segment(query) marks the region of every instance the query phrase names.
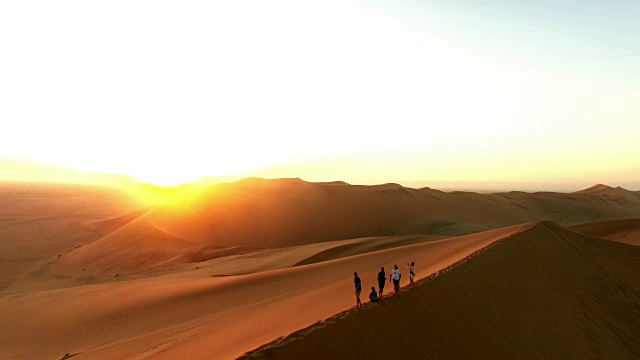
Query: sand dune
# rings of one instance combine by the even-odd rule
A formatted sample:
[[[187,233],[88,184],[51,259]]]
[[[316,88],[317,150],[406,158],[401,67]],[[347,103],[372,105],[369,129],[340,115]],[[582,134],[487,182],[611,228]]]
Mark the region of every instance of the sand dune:
[[[341,314],[249,353],[247,358],[310,359],[375,357],[444,358],[545,358],[582,359],[586,358],[633,359],[640,357],[640,325],[637,320],[640,316],[640,273],[636,270],[640,257],[640,247],[587,237],[564,229],[549,222],[539,224],[497,244],[469,261],[462,263],[436,278],[426,281],[400,295],[360,310]]]
[[[235,276],[210,276],[224,264],[209,268],[203,262],[200,269],[155,277],[28,293],[0,298],[0,342],[7,345],[0,349],[0,358],[17,357],[23,359],[57,358],[67,353],[76,354],[78,359],[149,358],[157,359],[183,357],[207,359],[213,357],[223,359],[236,357],[253,348],[354,306],[351,272],[359,270],[367,286],[374,283],[379,266],[391,267],[394,262],[401,265],[413,260],[417,262],[417,277],[425,277],[460,260],[497,240],[524,230],[531,225],[522,225],[446,240],[437,240],[419,244],[403,246],[307,265],[270,270]],[[296,262],[313,255],[300,246]],[[249,266],[258,259],[246,258],[244,262]],[[32,333],[48,334],[34,339]]]
[[[592,223],[582,224],[569,227],[571,230],[597,237],[621,242],[636,245],[640,245],[640,219],[624,219],[622,220],[616,220]]]
[[[640,205],[636,206],[625,197],[614,197],[591,191],[583,194],[531,193],[516,192],[495,194],[482,194],[462,192],[445,193],[427,188],[411,189],[395,184],[385,184],[373,186],[355,186],[340,182],[330,183],[311,183],[296,179],[269,180],[250,178],[233,183],[221,184],[192,192],[186,197],[158,205],[133,222],[130,216],[102,224],[104,230],[110,226],[123,225],[101,240],[99,244],[76,250],[59,267],[62,275],[84,269],[97,268],[94,272],[141,272],[176,267],[189,262],[194,252],[200,251],[199,260],[205,260],[221,255],[215,251],[235,249],[242,253],[255,248],[280,248],[336,240],[380,236],[419,234],[449,236],[465,234],[532,221],[551,220],[564,224],[573,224],[606,219],[640,217]],[[133,264],[124,264],[120,253],[113,250],[125,244],[135,244],[139,239],[142,243],[133,246],[142,257],[155,259],[142,263],[138,256],[129,254]],[[155,238],[164,244],[171,238],[172,245],[158,247],[152,245]],[[102,268],[108,263],[120,265]],[[624,190],[609,188],[611,193]]]
[[[138,210],[129,214],[108,219],[91,221],[85,222],[83,225],[87,228],[95,231],[104,236],[109,234],[134,221],[142,217],[150,212],[152,208],[151,207]]]
[[[580,194],[601,196],[606,198],[613,199],[623,204],[627,204],[633,206],[640,205],[640,193],[636,191],[631,191],[618,186],[614,188],[606,185],[601,184],[597,184],[587,189],[575,192],[574,194]]]
[[[188,197],[152,207],[107,189],[5,188],[0,195],[8,206],[0,208],[0,359],[58,359],[69,353],[75,359],[105,359],[234,358],[263,345],[254,355],[296,356],[301,341],[319,356],[333,348],[346,356],[366,355],[374,343],[382,356],[414,345],[414,357],[519,357],[549,357],[548,348],[560,357],[636,358],[638,326],[626,320],[638,318],[638,247],[567,231],[552,223],[525,223],[530,220],[553,218],[564,224],[615,218],[640,218],[630,195],[620,188],[600,188],[581,194],[533,193],[516,192],[484,195],[464,192],[446,193],[430,189],[409,189],[396,184],[355,186],[344,183],[309,183],[296,179],[271,180],[251,179],[192,191]],[[346,312],[354,306],[352,271],[360,272],[365,290],[374,284],[379,266],[403,265],[416,260],[418,279],[432,279],[363,311]],[[637,238],[637,220],[583,224],[574,228],[587,234],[619,241]],[[352,351],[317,328],[326,328],[343,337],[358,338]],[[492,228],[496,229],[455,237],[449,235]],[[294,332],[285,343],[269,343]]]
[[[147,219],[150,209],[144,209],[128,215],[107,220],[92,222],[85,225],[107,235],[85,246],[78,247],[55,263],[54,269],[58,274],[70,276],[74,275],[84,277],[117,276],[135,273],[173,269],[181,265],[205,261],[215,258],[247,253],[258,250],[251,248],[217,246],[190,242],[164,232],[151,225]]]
[[[103,235],[84,225],[90,222],[120,216],[149,205],[123,190],[106,186],[72,185],[58,184],[0,183],[0,290],[8,287],[15,283],[24,281],[21,275],[28,271],[39,271],[50,262],[75,248],[98,240]]]
[[[216,246],[189,242],[166,233],[156,228],[147,220],[149,209],[124,216],[102,221],[93,222],[87,226],[109,234],[96,241],[76,249],[56,262],[54,268],[59,275],[78,276],[95,281],[95,277],[109,277],[153,271],[159,271],[178,268],[182,265],[201,262],[225,256],[224,263],[241,262],[242,274],[255,271],[314,263],[394,247],[402,246],[445,238],[441,236],[430,236],[426,235],[351,239],[342,241],[325,242],[316,246],[298,246],[268,250],[257,248],[233,247]],[[278,265],[272,261],[273,267],[263,267],[261,261],[253,261],[249,268],[245,264],[247,259],[266,258],[273,259],[275,253],[288,260]],[[305,254],[309,257],[299,259],[294,253]],[[251,254],[232,258],[227,257],[242,254]]]
[[[203,261],[213,258],[217,254],[222,256],[233,255],[228,252],[226,247],[217,247],[209,245],[195,244],[163,232],[157,229],[148,223],[143,215],[128,223],[134,223],[135,227],[124,226],[97,241],[75,250],[61,259],[56,265],[57,272],[61,274],[74,275],[82,274],[88,276],[108,274],[124,274],[173,268],[178,264]]]
[[[267,180],[251,178],[234,183],[217,185],[193,194],[188,200],[156,207],[149,215],[149,219],[157,228],[186,240],[225,246],[252,246],[272,248],[317,242],[371,236],[400,235],[408,234],[459,235],[531,221],[551,220],[564,224],[619,218],[630,218],[640,213],[640,206],[629,208],[626,201],[592,194],[524,193],[519,192],[485,195],[461,192],[446,193],[427,188],[412,189],[393,184],[370,186],[357,186],[341,184],[311,183],[296,179]]]

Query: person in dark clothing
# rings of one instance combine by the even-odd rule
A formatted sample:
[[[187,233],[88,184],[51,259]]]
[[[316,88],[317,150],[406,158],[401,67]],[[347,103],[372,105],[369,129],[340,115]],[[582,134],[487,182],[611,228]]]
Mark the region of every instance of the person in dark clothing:
[[[355,287],[356,303],[356,308],[360,307],[362,306],[360,298],[361,291],[362,289],[361,284],[361,280],[359,277],[357,272],[354,272],[354,283]]]
[[[383,292],[386,280],[386,274],[383,266],[381,269],[377,276],[379,291],[378,298],[382,298],[383,294]]]
[[[379,300],[379,298],[376,291],[375,287],[372,287],[371,290],[371,294],[370,292],[369,298],[371,302],[378,302]]]

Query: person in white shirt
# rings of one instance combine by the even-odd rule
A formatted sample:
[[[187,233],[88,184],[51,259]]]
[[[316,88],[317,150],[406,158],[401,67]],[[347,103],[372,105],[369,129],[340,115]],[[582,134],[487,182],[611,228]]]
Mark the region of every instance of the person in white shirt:
[[[412,263],[408,264],[407,265],[409,269],[409,274],[410,272],[409,279],[410,281],[409,286],[414,285],[415,269],[414,267],[415,263],[416,262],[410,262]]]
[[[395,293],[399,293],[400,285],[401,273],[397,265],[394,265],[394,269],[391,272],[390,277],[390,281],[392,281],[394,286],[394,289]]]

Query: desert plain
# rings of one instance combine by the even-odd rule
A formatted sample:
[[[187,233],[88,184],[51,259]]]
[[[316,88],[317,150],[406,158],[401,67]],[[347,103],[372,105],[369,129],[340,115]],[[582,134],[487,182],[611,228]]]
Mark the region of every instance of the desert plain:
[[[271,179],[249,178],[235,182],[183,189],[161,197],[142,197],[113,186],[30,183],[0,183],[0,359],[197,359],[273,358],[277,359],[376,358],[408,357],[442,359],[500,358],[640,359],[640,192],[601,184],[576,192],[503,192],[499,193],[445,192],[429,188],[412,189],[395,184],[365,186],[336,182],[313,183],[297,179]],[[372,305],[366,297],[382,265],[389,271],[395,263],[402,270],[401,291],[396,295],[388,284],[381,302]],[[363,282],[363,309],[354,309],[353,271],[357,271]],[[416,284],[409,288],[407,262],[416,262]]]

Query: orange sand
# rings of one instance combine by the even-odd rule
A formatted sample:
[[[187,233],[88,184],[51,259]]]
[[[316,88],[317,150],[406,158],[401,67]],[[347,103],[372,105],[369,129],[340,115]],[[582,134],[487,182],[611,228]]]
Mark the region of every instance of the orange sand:
[[[299,342],[310,348],[339,349],[344,356],[356,356],[337,339],[322,337],[327,331],[297,332],[301,328],[331,328],[336,336],[358,333],[363,345],[377,344],[381,355],[405,338],[418,345],[418,359],[431,354],[457,358],[475,351],[480,355],[512,354],[516,357],[548,355],[543,349],[553,348],[561,357],[576,348],[576,354],[614,358],[637,357],[633,335],[639,330],[621,314],[635,318],[638,248],[571,232],[550,223],[535,224],[530,222],[551,218],[563,224],[635,216],[640,210],[626,196],[621,200],[608,194],[507,193],[503,194],[445,193],[429,189],[409,189],[393,184],[368,187],[336,183],[313,184],[296,179],[273,180],[250,179],[193,191],[186,199],[150,206],[110,188],[2,185],[0,219],[0,359],[59,359],[68,354],[75,359],[229,359],[263,346],[256,356],[272,353],[295,356]],[[404,285],[408,284],[407,262],[416,261],[417,279],[434,278],[362,311],[342,313],[354,307],[352,272],[357,270],[363,280],[363,301],[380,266],[401,265]],[[367,330],[382,326],[381,334],[397,333],[399,338],[390,343]],[[291,345],[266,344],[293,333]],[[606,234],[615,234],[627,223],[610,223]],[[567,343],[544,337],[562,333]],[[417,339],[416,333],[442,345]],[[332,321],[313,325],[340,312]],[[451,238],[451,236],[482,230],[486,231]],[[590,352],[584,345],[590,340],[594,345]],[[433,275],[456,264],[450,271]]]

